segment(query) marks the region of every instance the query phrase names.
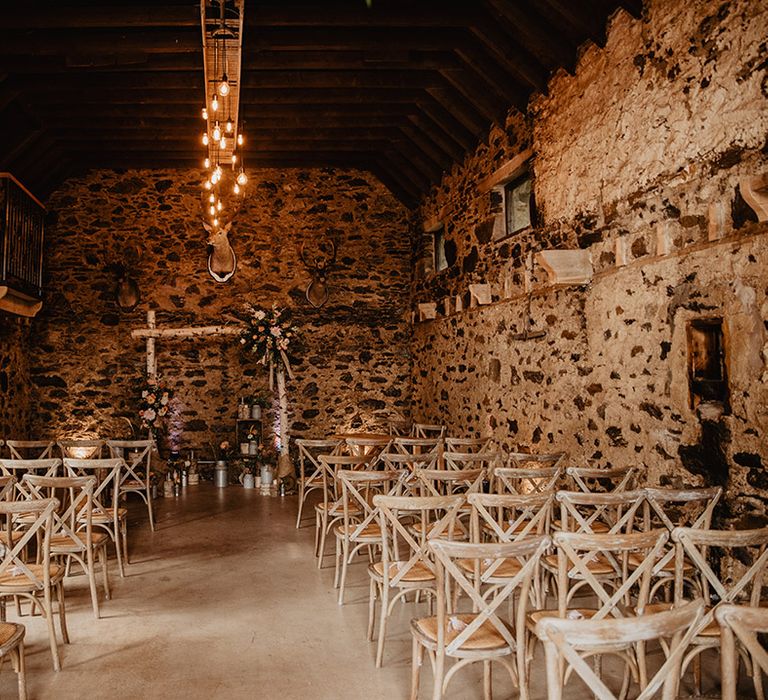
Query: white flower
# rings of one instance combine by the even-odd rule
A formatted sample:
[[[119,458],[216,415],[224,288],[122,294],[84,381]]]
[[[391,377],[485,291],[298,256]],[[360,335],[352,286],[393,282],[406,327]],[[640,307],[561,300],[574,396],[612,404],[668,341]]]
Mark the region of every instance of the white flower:
[[[282,332],[279,326],[272,326],[270,330],[272,336],[278,338],[281,336]]]
[[[240,343],[244,345],[246,342],[247,341],[243,338],[240,338]]]
[[[149,392],[147,390],[143,390],[145,391],[142,391],[142,398],[146,398],[147,397]]]
[[[169,399],[169,397],[167,393],[164,393],[162,396],[160,403],[164,406],[168,403]]]
[[[154,420],[157,416],[157,415],[154,409],[150,408],[145,411],[143,416],[144,420],[150,422]]]
[[[259,309],[259,310],[255,311],[253,315],[255,319],[259,320],[263,320],[265,317],[265,313],[264,311]]]

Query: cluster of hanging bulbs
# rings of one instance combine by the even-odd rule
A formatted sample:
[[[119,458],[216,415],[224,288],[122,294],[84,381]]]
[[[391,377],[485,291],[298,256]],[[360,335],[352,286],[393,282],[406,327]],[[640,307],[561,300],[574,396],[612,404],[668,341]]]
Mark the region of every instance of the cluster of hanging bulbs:
[[[204,158],[203,165],[206,171],[206,179],[203,186],[208,193],[206,200],[206,212],[211,220],[214,230],[218,228],[223,219],[226,207],[223,200],[231,193],[237,199],[242,197],[248,179],[243,166],[242,159],[238,154],[244,143],[244,137],[241,130],[235,131],[235,125],[229,114],[229,106],[230,84],[225,71],[213,92],[210,102],[210,115],[208,106],[202,107],[202,118],[207,123],[201,138],[202,145],[208,148],[208,155]],[[229,204],[231,208],[236,208],[236,204]],[[226,119],[224,106],[227,102]],[[222,163],[222,157],[228,161]],[[231,155],[227,158],[228,149]]]

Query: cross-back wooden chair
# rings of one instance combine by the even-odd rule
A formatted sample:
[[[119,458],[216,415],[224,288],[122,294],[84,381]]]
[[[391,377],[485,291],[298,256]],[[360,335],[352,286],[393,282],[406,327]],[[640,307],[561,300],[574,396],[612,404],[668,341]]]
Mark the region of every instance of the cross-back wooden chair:
[[[0,476],[0,501],[9,501],[13,500],[14,488],[17,480],[15,476],[11,475]]]
[[[491,663],[495,661],[503,665],[518,688],[521,700],[528,699],[528,684],[525,659],[525,619],[529,592],[539,559],[550,543],[549,536],[541,535],[506,543],[469,543],[430,538],[429,547],[435,557],[437,599],[435,616],[412,620],[413,649],[411,699],[418,699],[419,675],[425,649],[429,654],[434,673],[433,699],[442,699],[454,675],[468,664],[482,662],[484,673],[483,696],[490,700],[492,693]],[[490,596],[482,596],[479,574],[471,578],[457,564],[457,560],[473,560],[479,573],[480,562],[498,559],[519,561],[519,572]],[[446,592],[457,586],[464,594],[469,611],[459,611],[451,608],[451,596]],[[507,606],[508,599],[516,595],[518,601],[512,619],[504,619],[502,612]],[[446,672],[447,658],[456,660]]]
[[[491,449],[493,442],[493,438],[489,437],[471,438],[464,438],[450,437],[446,435],[444,439],[445,448],[447,451],[463,453],[482,452],[489,452],[494,451]]]
[[[300,528],[304,505],[310,494],[315,491],[322,491],[324,482],[322,474],[323,466],[319,460],[319,454],[332,454],[339,450],[344,441],[331,439],[317,439],[302,438],[294,440],[298,448],[299,460],[299,478],[298,511],[296,523],[296,528]]]
[[[589,666],[582,655],[586,649],[596,654],[614,653],[615,648],[630,648],[635,644],[656,640],[662,641],[665,659],[656,673],[637,696],[637,700],[649,700],[657,696],[661,688],[663,700],[674,700],[678,694],[681,662],[697,624],[703,613],[703,601],[697,600],[682,607],[637,618],[568,619],[549,617],[540,619],[534,629],[545,650],[548,700],[561,700],[565,677],[561,667],[567,662],[568,669],[576,672],[599,700],[615,700],[625,697],[626,687],[617,696]]]
[[[379,459],[381,454],[390,450],[394,438],[390,437],[347,437],[340,451],[353,456],[372,456],[374,465]]]
[[[543,535],[549,533],[554,494],[548,493],[525,495],[472,493],[467,495],[467,500],[472,509],[471,516],[470,538],[472,542],[514,542],[532,535]],[[481,585],[487,586],[486,592],[503,584],[519,572],[519,562],[514,559],[482,562],[479,571]],[[543,586],[538,570],[531,588],[531,605],[538,609],[544,605]],[[471,560],[459,560],[457,564],[472,576],[475,571],[475,562]]]
[[[420,495],[425,496],[437,496],[460,495],[465,496],[481,492],[486,472],[484,468],[469,468],[459,470],[431,469],[417,469],[416,476],[418,480]],[[467,540],[469,536],[469,518],[472,508],[466,503],[461,506],[457,520],[457,536]],[[427,515],[409,526],[416,529],[427,526],[427,535],[429,536],[434,525],[431,518]]]
[[[720,628],[721,638],[720,660],[721,666],[721,692],[722,700],[737,700],[737,686],[740,656],[745,660],[748,672],[751,672],[756,690],[759,686],[762,690],[762,678],[756,682],[753,676],[768,672],[768,654],[756,635],[768,633],[768,608],[726,604],[721,604],[715,610],[715,618]],[[762,692],[757,697],[761,697]]]
[[[505,467],[528,469],[532,469],[559,466],[564,469],[566,456],[566,452],[544,453],[539,453],[535,454],[531,453],[516,452],[512,452],[507,455]]]
[[[633,617],[638,609],[642,610],[648,600],[655,562],[662,556],[669,534],[665,529],[626,534],[579,532],[557,532],[553,534],[557,564],[556,582],[558,606],[557,611],[541,610],[531,613],[530,618],[533,628],[543,618],[551,617],[599,620],[610,617]],[[623,660],[625,667],[623,684],[625,692],[629,686],[630,674],[638,680],[642,689],[646,684],[645,664],[638,661],[632,645],[618,645],[609,652]],[[583,649],[586,655],[595,657],[595,664],[598,670],[601,662],[599,650]],[[551,569],[551,557],[544,557],[544,568]],[[641,563],[631,567],[629,561],[631,555]],[[583,602],[579,605],[574,605],[577,597]]]
[[[4,520],[3,526],[7,534],[7,541],[11,541],[10,535],[14,528],[14,519],[22,514],[33,519],[23,533],[12,546],[4,546],[0,566],[0,602],[4,616],[6,599],[19,597],[39,606],[47,625],[54,670],[60,670],[61,664],[53,617],[54,613],[53,598],[55,593],[57,599],[60,627],[64,643],[69,643],[63,589],[64,567],[51,562],[50,545],[54,511],[60,506],[56,499],[51,498],[37,501],[0,502],[0,519]],[[32,540],[38,543],[37,563],[26,563],[24,553]]]
[[[70,477],[97,476],[97,484],[92,497],[93,504],[91,521],[93,526],[106,533],[114,543],[120,576],[125,577],[124,562],[127,558],[127,509],[119,505],[119,487],[121,476],[125,464],[123,457],[104,459],[64,459],[64,467]],[[84,514],[77,517],[80,524],[84,523]]]
[[[316,524],[315,539],[315,554],[318,559],[318,569],[322,568],[325,552],[327,534],[335,525],[343,519],[343,506],[341,498],[341,486],[338,482],[338,471],[342,469],[360,470],[369,468],[374,464],[377,457],[373,452],[366,455],[348,455],[335,453],[319,455],[318,460],[322,467],[323,501],[315,505]]]
[[[638,513],[645,499],[644,490],[595,493],[576,491],[558,491],[555,498],[560,505],[560,518],[552,524],[555,529],[569,532],[590,533],[606,533],[617,534],[631,532],[641,520]]]
[[[411,427],[411,436],[419,438],[443,438],[445,435],[446,429],[444,425],[414,422]]]
[[[677,527],[689,527],[699,529],[710,529],[713,512],[722,494],[721,487],[704,488],[676,489],[649,487],[642,490],[645,494],[644,503],[643,522],[645,530],[665,527],[670,533]],[[657,592],[662,589],[670,589],[674,583],[675,571],[675,544],[670,542],[664,555],[656,565],[654,573],[656,579],[650,593],[650,601],[654,599]],[[696,590],[698,579],[694,576],[695,566],[688,560],[683,561],[683,578]],[[672,590],[667,590],[666,600],[671,600]],[[697,591],[697,595],[701,595],[701,591]]]
[[[634,485],[636,467],[572,467],[565,469],[568,482],[568,490],[588,492],[618,492],[630,490]]]
[[[16,479],[16,488],[17,496],[23,498],[29,494],[24,489],[22,478],[26,473],[47,476],[57,476],[62,463],[61,459],[57,458],[47,458],[45,459],[26,459],[0,460],[0,472],[6,476],[14,476]]]
[[[373,501],[374,496],[378,494],[395,495],[400,485],[400,473],[392,470],[358,471],[340,469],[337,474],[341,484],[342,496],[342,520],[335,527],[336,545],[334,587],[339,587],[338,604],[343,605],[348,566],[355,554],[365,547],[369,548],[370,560],[373,561],[372,550],[380,544],[381,531]]]
[[[97,555],[102,572],[105,599],[109,600],[110,596],[106,547],[109,540],[107,533],[93,531],[92,521],[93,507],[93,493],[97,481],[95,476],[79,477],[50,477],[28,474],[23,477],[24,486],[28,489],[30,500],[42,500],[48,497],[55,497],[61,505],[54,512],[50,547],[53,560],[62,560],[68,573],[70,568],[70,560],[76,561],[88,578],[94,615],[98,619],[100,614],[95,572]]]
[[[464,452],[463,453],[444,451],[442,455],[443,464],[443,468],[447,470],[484,469],[487,475],[492,474],[493,470],[497,465],[499,455],[495,452],[474,452],[470,453]]]
[[[428,546],[428,539],[423,528],[417,534],[404,525],[403,521],[416,518],[425,513],[431,513],[435,519],[430,538],[453,538],[457,514],[464,501],[464,496],[430,496],[426,497],[385,495],[376,495],[372,501],[377,509],[380,529],[381,561],[369,565],[370,588],[368,638],[373,639],[375,620],[375,601],[379,599],[379,626],[376,659],[376,667],[382,666],[387,621],[396,603],[412,592],[425,591],[428,597],[434,593],[436,581],[435,567]]]
[[[380,460],[383,468],[387,470],[394,470],[401,473],[402,495],[420,495],[420,483],[417,476],[420,469],[437,469],[439,464],[439,454],[434,452],[422,454],[391,452],[386,452],[381,455]]]
[[[397,436],[392,440],[392,451],[401,454],[428,455],[438,455],[442,447],[442,442],[441,438],[417,438],[413,437]]]
[[[493,490],[500,494],[508,493],[520,495],[550,493],[557,490],[562,476],[562,470],[561,466],[525,467],[496,467],[493,472]]]
[[[119,497],[126,497],[130,494],[135,494],[143,501],[147,508],[151,531],[155,531],[151,487],[151,459],[154,441],[150,439],[142,440],[107,440],[107,445],[111,458],[123,458],[125,463],[121,475],[121,479],[119,487]]]
[[[25,629],[24,625],[15,623],[10,623],[4,621],[0,623],[0,660],[8,656],[17,675],[18,694],[19,700],[27,700],[26,675],[26,667],[24,643]]]
[[[55,444],[53,440],[6,440],[5,444],[9,447],[10,459],[15,460],[20,460],[29,459],[33,460],[46,459],[53,457],[53,449]]]
[[[68,440],[59,440],[57,443],[62,459],[99,459],[103,457],[103,453],[106,441],[99,439],[70,439]]]
[[[758,529],[731,531],[680,527],[672,530],[672,539],[676,544],[675,601],[684,600],[685,590],[684,566],[686,558],[693,563],[699,575],[699,584],[706,607],[704,614],[692,641],[691,648],[684,658],[681,672],[685,673],[689,663],[707,649],[720,648],[721,632],[715,616],[715,609],[721,605],[743,603],[757,608],[761,605],[763,584],[768,562],[768,527]],[[762,695],[762,674],[756,673],[752,676],[758,698]],[[723,568],[720,573],[715,571],[713,554],[718,558]],[[700,693],[700,672],[694,674],[697,689]]]

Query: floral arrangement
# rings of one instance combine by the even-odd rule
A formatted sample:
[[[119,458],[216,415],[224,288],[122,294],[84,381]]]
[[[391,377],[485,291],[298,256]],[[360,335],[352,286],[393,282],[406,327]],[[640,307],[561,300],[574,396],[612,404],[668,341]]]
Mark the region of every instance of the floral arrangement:
[[[262,443],[258,445],[256,453],[250,453],[247,457],[243,456],[240,460],[240,468],[243,473],[252,473],[254,468],[259,468],[266,465],[274,465],[277,460],[277,453],[274,446]]]
[[[246,304],[246,325],[240,335],[240,342],[246,352],[255,354],[259,363],[272,367],[276,363],[283,362],[290,376],[291,373],[287,353],[297,338],[296,331],[290,320],[288,312],[274,307],[269,310]]]
[[[228,440],[223,440],[216,446],[212,443],[210,443],[215,461],[228,460],[233,459],[236,454],[231,444]]]
[[[141,392],[141,398],[139,414],[141,421],[141,428],[153,432],[156,430],[158,422],[168,414],[170,401],[173,395],[172,391],[163,381],[160,377],[148,377]]]

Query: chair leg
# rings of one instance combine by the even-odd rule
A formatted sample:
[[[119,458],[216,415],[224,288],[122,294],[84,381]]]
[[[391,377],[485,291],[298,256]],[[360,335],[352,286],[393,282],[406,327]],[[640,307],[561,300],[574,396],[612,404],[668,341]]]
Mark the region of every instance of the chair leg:
[[[121,520],[121,536],[123,545],[124,561],[126,564],[130,563],[128,552],[127,527],[127,515]]]
[[[302,515],[305,495],[304,490],[304,482],[301,478],[299,487],[298,506],[298,511],[296,523],[296,529],[299,529]]]
[[[318,569],[322,568],[323,561],[325,550],[325,546],[327,531],[327,517],[324,516],[321,523],[322,527],[320,534],[320,539],[318,551]]]
[[[92,606],[95,617],[99,620],[100,616],[98,597],[95,574],[95,565],[93,549],[91,547],[86,554],[86,564],[92,602]]]
[[[563,678],[560,659],[557,649],[553,643],[546,641],[544,643],[548,696],[548,700],[562,700],[562,688]]]
[[[377,584],[374,578],[370,576],[369,599],[368,621],[367,636],[367,640],[372,641],[374,637],[375,615],[375,607],[377,595]]]
[[[44,602],[42,607],[43,615],[45,616],[48,629],[49,640],[53,661],[53,666],[55,671],[60,671],[61,667],[58,647],[53,620],[53,610],[51,594],[51,590],[48,586],[44,592]]]
[[[315,513],[315,527],[314,550],[314,554],[317,558],[318,554],[318,550],[320,533],[321,521],[321,517],[320,512],[316,510]]]
[[[121,532],[119,523],[116,523],[114,528],[115,530],[115,537],[114,541],[120,576],[124,578],[125,576],[123,561],[122,547],[121,538]]]
[[[106,544],[99,548],[99,559],[102,571],[104,590],[105,588],[105,600],[111,600],[111,593],[109,585],[108,562],[108,553],[107,553]]]
[[[69,644],[70,642],[66,620],[66,613],[64,595],[63,580],[57,584],[57,591],[58,607],[62,637],[65,644]]]
[[[445,652],[438,650],[435,654],[434,673],[433,700],[442,700],[443,694],[443,682],[445,662]]]
[[[410,700],[418,700],[419,689],[420,671],[423,659],[424,648],[416,637],[414,636],[412,640],[412,662],[411,685],[411,691]]]
[[[22,639],[17,648],[16,657],[17,655],[18,692],[19,700],[27,700],[26,675],[26,668],[24,642]]]
[[[382,589],[380,611],[379,630],[376,660],[376,667],[381,668],[383,660],[384,645],[386,633],[388,615],[389,599],[389,587],[386,583],[382,585]]]
[[[341,564],[341,574],[339,588],[338,605],[344,605],[344,594],[348,565],[350,557],[349,550],[349,541],[346,535],[342,539],[342,544],[343,558]]]
[[[148,512],[151,530],[153,533],[155,530],[153,510],[153,505],[151,493],[151,489],[147,489],[147,502]]]
[[[483,663],[483,684],[484,700],[492,700],[492,681],[491,664],[490,660],[485,660]]]

